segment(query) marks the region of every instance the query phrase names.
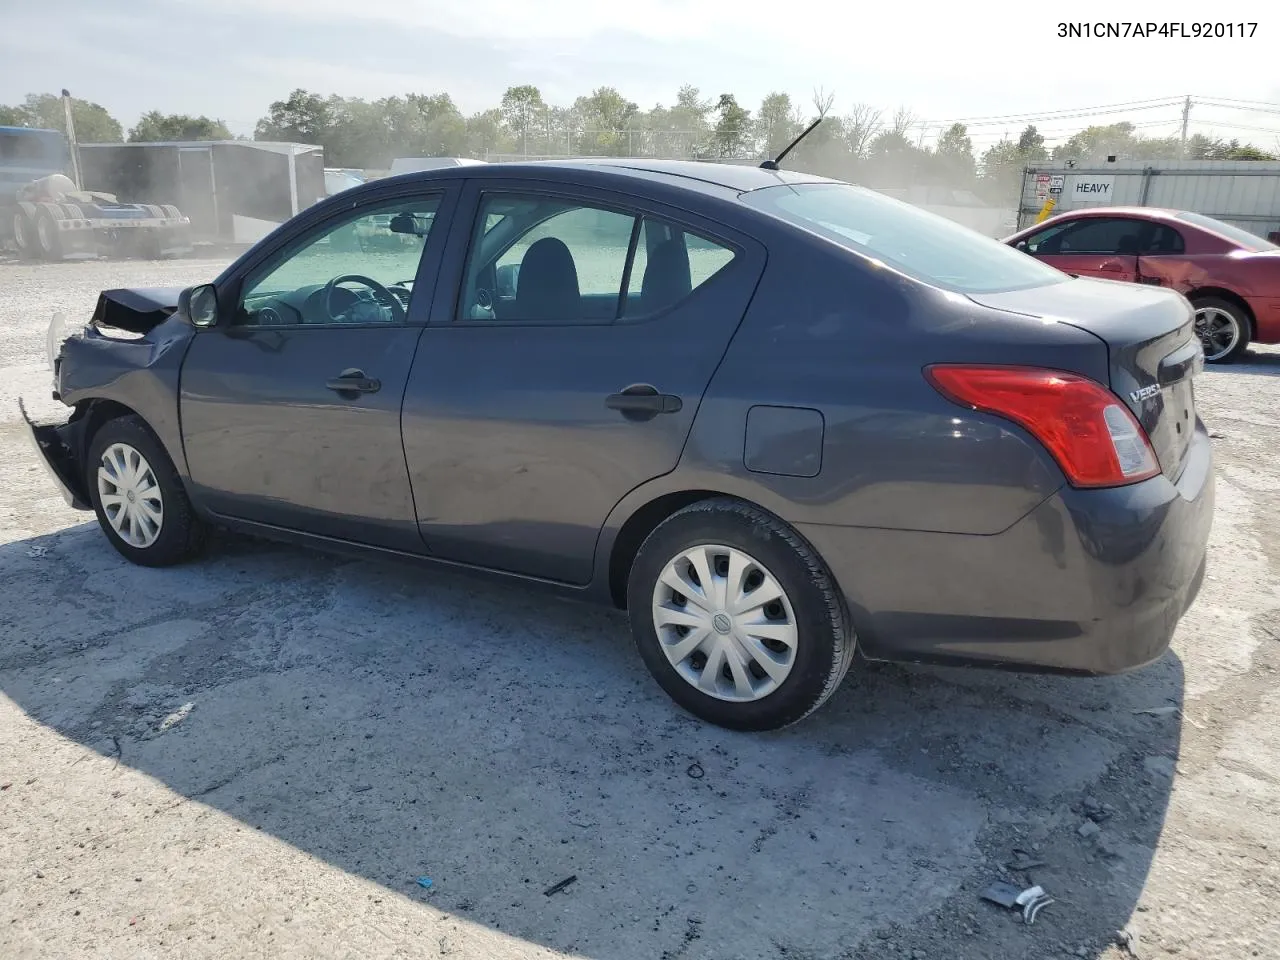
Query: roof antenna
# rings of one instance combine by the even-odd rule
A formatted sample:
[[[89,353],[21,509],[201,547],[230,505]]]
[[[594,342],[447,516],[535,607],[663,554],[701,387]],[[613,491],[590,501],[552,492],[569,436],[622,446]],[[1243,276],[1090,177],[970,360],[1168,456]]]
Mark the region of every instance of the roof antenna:
[[[821,123],[824,118],[820,115],[815,121],[795,138],[786,148],[781,151],[775,159],[763,161],[760,165],[761,169],[778,171],[776,170],[780,170],[780,162],[807,136]]]

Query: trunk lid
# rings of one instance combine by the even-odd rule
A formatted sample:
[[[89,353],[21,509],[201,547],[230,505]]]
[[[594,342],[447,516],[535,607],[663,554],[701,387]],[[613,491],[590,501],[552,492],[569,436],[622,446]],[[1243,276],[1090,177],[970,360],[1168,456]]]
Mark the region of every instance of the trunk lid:
[[[1174,481],[1180,476],[1195,429],[1194,377],[1203,367],[1203,352],[1194,331],[1194,314],[1187,300],[1172,291],[1107,280],[1080,278],[1056,286],[970,296],[974,301],[994,309],[1068,324],[1093,334],[1107,345],[1111,388],[1145,428],[1166,477]]]

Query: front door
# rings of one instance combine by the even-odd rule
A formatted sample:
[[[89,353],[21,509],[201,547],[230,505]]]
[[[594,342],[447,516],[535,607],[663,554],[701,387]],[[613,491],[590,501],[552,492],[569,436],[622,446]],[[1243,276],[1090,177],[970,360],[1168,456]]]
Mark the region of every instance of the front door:
[[[1077,275],[1132,282],[1138,280],[1138,262],[1139,240],[1145,226],[1141,221],[1120,217],[1089,216],[1054,224],[1026,239],[1026,251],[1065,272]]]
[[[568,195],[531,192],[527,183],[502,188],[474,183],[459,209],[475,212],[457,260],[457,284],[442,286],[406,390],[404,417],[405,448],[422,535],[433,556],[575,584],[589,581],[597,537],[611,509],[634,487],[675,468],[706,387],[749,303],[764,264],[763,250],[753,242],[675,211],[637,210],[627,198],[597,193]]]
[[[194,337],[182,368],[180,395],[182,431],[191,478],[201,498],[218,514],[369,544],[406,549],[421,548],[400,435],[401,402],[431,293],[444,230],[432,228],[443,197],[421,193],[365,204],[324,221],[262,259],[237,281],[234,315]]]

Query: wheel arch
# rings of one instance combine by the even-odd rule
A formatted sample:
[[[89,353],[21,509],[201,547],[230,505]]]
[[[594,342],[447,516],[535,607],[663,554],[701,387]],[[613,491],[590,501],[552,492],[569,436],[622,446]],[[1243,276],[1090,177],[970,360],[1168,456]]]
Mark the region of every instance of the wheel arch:
[[[1192,289],[1185,294],[1186,298],[1194,304],[1198,300],[1213,298],[1224,300],[1240,308],[1249,324],[1249,333],[1251,339],[1255,338],[1257,329],[1255,315],[1246,299],[1233,291],[1225,288],[1209,285]]]
[[[103,397],[94,397],[78,401],[70,422],[80,424],[78,442],[78,459],[86,471],[89,465],[88,455],[94,437],[108,422],[127,417],[136,417],[160,447],[176,465],[177,461],[159,433],[143,414],[128,405],[117,400]],[[179,469],[179,477],[186,487],[186,478]]]
[[[669,491],[655,496],[636,507],[621,525],[608,548],[607,585],[608,595],[614,606],[621,610],[627,610],[627,584],[631,569],[642,544],[657,527],[674,514],[695,503],[716,499],[735,501],[765,514],[788,527],[800,540],[804,539],[794,527],[774,510],[750,497],[735,493],[702,487]]]
[[[716,491],[703,489],[691,489],[665,493],[639,505],[621,525],[610,547],[607,571],[609,596],[615,607],[624,611],[627,607],[627,582],[632,565],[644,540],[667,518],[693,503],[726,495]]]

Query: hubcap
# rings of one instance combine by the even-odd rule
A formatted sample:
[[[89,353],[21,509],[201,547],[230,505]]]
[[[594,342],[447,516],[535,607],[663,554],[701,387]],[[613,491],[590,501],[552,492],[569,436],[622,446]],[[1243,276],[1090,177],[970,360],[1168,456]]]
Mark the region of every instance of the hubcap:
[[[774,692],[794,667],[798,638],[795,614],[788,597],[775,577],[758,561],[743,551],[728,546],[703,544],[682,551],[664,566],[653,591],[652,618],[663,653],[679,675],[696,689],[715,698],[733,702],[754,702]]]
[[[1238,344],[1241,333],[1238,322],[1232,315],[1218,307],[1204,307],[1197,309],[1195,316],[1195,330],[1201,341],[1206,360],[1216,360],[1228,354]]]
[[[37,225],[37,233],[43,247],[47,249],[52,248],[52,229],[48,220],[41,219]]]
[[[152,545],[159,536],[163,523],[163,500],[157,480],[147,460],[133,447],[124,443],[111,444],[103,453],[96,474],[98,492],[103,511],[113,530],[129,545],[139,548],[146,548]]]

